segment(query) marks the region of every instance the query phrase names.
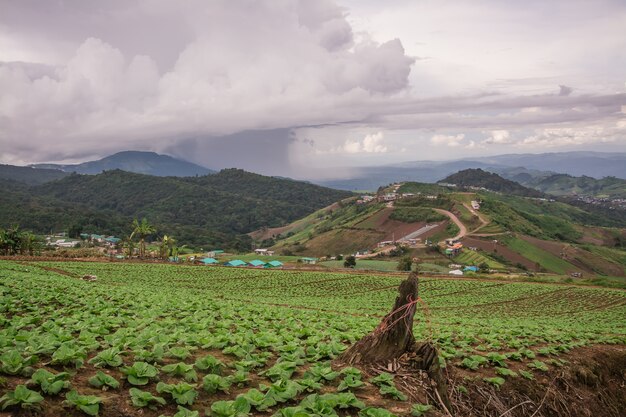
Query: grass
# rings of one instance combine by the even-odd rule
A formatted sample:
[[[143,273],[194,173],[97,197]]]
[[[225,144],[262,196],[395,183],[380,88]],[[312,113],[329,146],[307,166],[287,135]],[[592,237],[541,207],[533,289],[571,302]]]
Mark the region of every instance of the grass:
[[[391,271],[395,271],[398,263],[393,261],[372,260],[366,259],[361,260],[357,258],[355,269],[360,270]],[[343,260],[336,260],[334,261],[325,261],[318,264],[325,267],[334,268],[343,268],[344,262]]]
[[[436,264],[432,263],[420,263],[417,269],[421,272],[447,273],[450,269],[449,267]]]
[[[622,265],[626,267],[626,251],[617,249],[600,246],[592,245],[582,245],[582,248],[591,252],[611,262],[614,262]]]
[[[535,246],[524,240],[514,237],[510,237],[505,240],[508,247],[526,258],[534,262],[539,264],[547,270],[561,274],[566,274],[570,271],[577,270],[573,265]]]
[[[478,227],[481,223],[479,218],[475,215],[470,212],[464,205],[460,204],[455,204],[455,209],[458,213],[458,216],[462,223],[467,227],[468,231],[470,231]]]
[[[484,262],[491,268],[496,269],[505,269],[506,267],[502,264],[488,257],[477,251],[467,250],[469,249],[464,249],[459,255],[453,258],[454,262],[473,266],[477,266]]]

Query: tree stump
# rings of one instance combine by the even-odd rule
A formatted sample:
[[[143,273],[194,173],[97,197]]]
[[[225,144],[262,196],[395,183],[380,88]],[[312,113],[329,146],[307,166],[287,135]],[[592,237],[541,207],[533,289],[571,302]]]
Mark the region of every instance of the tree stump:
[[[381,321],[374,331],[365,336],[353,345],[337,358],[337,362],[355,366],[384,368],[392,372],[396,371],[401,368],[406,368],[425,371],[434,383],[439,399],[450,414],[451,406],[447,391],[447,384],[441,369],[436,348],[429,342],[417,342],[412,333],[416,304],[418,300],[418,278],[416,273],[412,272],[399,286],[399,294],[396,298],[393,308]]]

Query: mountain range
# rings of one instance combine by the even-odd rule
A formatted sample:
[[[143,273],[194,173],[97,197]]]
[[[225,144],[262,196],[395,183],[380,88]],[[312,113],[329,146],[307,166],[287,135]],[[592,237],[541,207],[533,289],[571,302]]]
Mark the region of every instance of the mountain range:
[[[34,164],[30,166],[39,169],[48,169],[57,170],[69,173],[88,174],[92,175],[101,173],[104,171],[118,169],[129,172],[157,176],[169,176],[180,177],[201,176],[216,173],[214,171],[196,164],[166,155],[163,155],[152,152],[134,151],[123,151],[94,161],[90,161],[78,164],[69,165],[51,164]]]
[[[317,184],[339,189],[352,190],[375,190],[379,187],[395,182],[412,181],[434,183],[452,174],[465,169],[481,169],[499,174],[508,179],[517,181],[516,175],[521,175],[525,179],[537,177],[546,177],[556,173],[578,176],[584,175],[593,178],[614,177],[626,180],[626,153],[574,152],[564,152],[562,153],[528,154],[514,154],[449,161],[417,161],[391,165],[371,167],[363,167],[356,169],[356,174],[351,178],[341,178],[332,180],[316,181]]]

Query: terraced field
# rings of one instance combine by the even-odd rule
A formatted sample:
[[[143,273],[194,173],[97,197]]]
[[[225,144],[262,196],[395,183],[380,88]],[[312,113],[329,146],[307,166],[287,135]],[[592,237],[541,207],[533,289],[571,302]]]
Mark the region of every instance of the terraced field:
[[[485,256],[477,251],[473,251],[466,249],[452,260],[457,263],[461,263],[465,265],[470,265],[477,266],[484,262],[491,268],[498,269],[503,269],[506,267],[504,265],[492,259]]]
[[[42,415],[165,416],[189,416],[203,414],[219,417],[348,415],[371,416],[411,415],[417,405],[392,387],[378,392],[381,379],[372,380],[353,369],[332,370],[328,363],[349,345],[373,329],[394,302],[401,276],[220,268],[134,263],[44,262],[19,263],[0,260],[0,372],[4,381],[0,403],[12,411],[40,407]],[[420,280],[421,309],[416,314],[415,337],[435,341],[443,358],[442,365],[498,386],[513,378],[536,378],[565,362],[569,350],[592,344],[626,344],[626,291],[544,284],[425,278]],[[98,276],[94,283],[80,280],[85,273]]]

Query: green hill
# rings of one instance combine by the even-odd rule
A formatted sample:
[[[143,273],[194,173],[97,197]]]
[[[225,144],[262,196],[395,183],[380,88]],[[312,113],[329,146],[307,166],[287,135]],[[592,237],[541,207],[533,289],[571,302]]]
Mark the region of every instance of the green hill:
[[[80,174],[98,174],[108,170],[113,170],[118,169],[130,172],[156,176],[171,176],[180,177],[199,176],[215,173],[214,171],[190,162],[178,159],[167,155],[163,155],[152,152],[134,151],[123,151],[103,158],[98,160],[71,165],[45,164],[35,164],[34,167],[39,168],[50,168],[63,171],[70,173],[72,172]]]
[[[48,169],[7,165],[0,164],[0,179],[16,182],[29,185],[37,185],[63,178],[70,174],[57,169]]]
[[[249,249],[250,238],[245,234],[259,228],[282,226],[352,194],[297,181],[267,177],[231,168],[210,176],[181,178],[148,176],[116,170],[96,175],[73,174],[63,179],[40,186],[15,188],[11,183],[0,183],[0,191],[4,191],[0,200],[1,226],[17,223],[38,232],[65,229],[78,223],[85,230],[117,234],[128,233],[128,226],[133,218],[147,217],[163,233],[173,234],[180,241],[188,244],[239,249]]]
[[[543,197],[543,193],[523,186],[518,183],[503,178],[497,174],[485,171],[479,168],[477,169],[468,169],[460,171],[441,180],[439,183],[455,184],[456,186],[465,188],[469,187],[482,188],[492,191],[513,195],[529,197]]]
[[[564,174],[557,174],[544,178],[536,179],[532,179],[524,184],[551,195],[560,196],[581,195],[605,198],[626,198],[626,180],[614,177],[607,177],[600,179],[596,179],[588,176],[576,177]]]

